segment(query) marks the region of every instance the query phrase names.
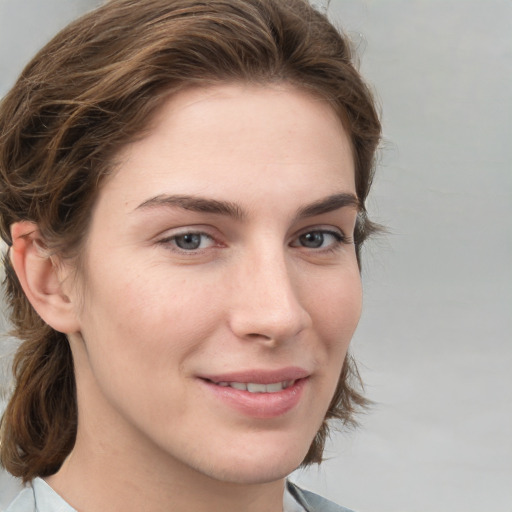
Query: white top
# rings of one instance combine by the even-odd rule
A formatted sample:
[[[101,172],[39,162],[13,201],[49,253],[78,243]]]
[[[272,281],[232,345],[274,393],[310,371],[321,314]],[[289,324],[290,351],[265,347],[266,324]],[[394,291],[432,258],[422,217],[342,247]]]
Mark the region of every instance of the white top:
[[[22,490],[7,509],[6,512],[78,512],[72,507],[61,497],[41,478],[35,478],[31,483],[31,485]],[[290,492],[286,485],[283,501],[283,512],[306,512],[304,508],[297,502]]]
[[[67,503],[41,478],[35,478],[31,483],[31,485],[22,490],[7,509],[6,512],[78,512]]]

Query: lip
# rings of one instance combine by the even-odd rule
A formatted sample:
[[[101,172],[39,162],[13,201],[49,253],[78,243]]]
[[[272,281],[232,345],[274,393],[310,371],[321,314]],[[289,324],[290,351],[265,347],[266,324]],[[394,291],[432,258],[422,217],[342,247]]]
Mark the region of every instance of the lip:
[[[211,374],[199,375],[199,378],[211,381],[214,383],[223,382],[249,382],[261,384],[270,384],[290,380],[296,380],[303,379],[309,376],[309,372],[301,367],[289,366],[291,367],[282,368],[274,370],[264,369],[255,369],[243,371],[239,371],[220,374]]]
[[[211,375],[202,375],[198,377],[200,383],[215,399],[242,414],[253,418],[266,419],[280,417],[293,409],[299,404],[310,375],[305,369],[298,367],[289,367],[276,370],[250,370]],[[221,386],[216,383],[223,382],[236,382],[266,384],[271,384],[286,381],[295,381],[294,384],[280,391],[272,393],[252,393],[248,391],[236,389],[228,386]]]

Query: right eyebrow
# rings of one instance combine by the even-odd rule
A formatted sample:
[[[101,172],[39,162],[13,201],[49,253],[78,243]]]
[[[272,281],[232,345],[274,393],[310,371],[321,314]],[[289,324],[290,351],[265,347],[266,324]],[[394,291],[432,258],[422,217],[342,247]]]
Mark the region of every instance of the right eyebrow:
[[[236,204],[228,201],[224,201],[188,195],[169,195],[163,194],[151,198],[145,201],[136,207],[134,211],[150,209],[160,207],[176,207],[191,211],[203,213],[210,213],[232,217],[238,220],[242,220],[246,217],[246,213]]]
[[[341,193],[332,195],[314,202],[300,209],[297,214],[297,218],[305,218],[320,215],[346,207],[350,207],[359,210],[361,206],[361,204],[357,196],[351,193]]]

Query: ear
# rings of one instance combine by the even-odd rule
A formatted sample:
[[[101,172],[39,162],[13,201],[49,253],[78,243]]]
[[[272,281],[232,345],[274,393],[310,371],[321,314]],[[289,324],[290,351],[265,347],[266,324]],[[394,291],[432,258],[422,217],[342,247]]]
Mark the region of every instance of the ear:
[[[10,252],[11,262],[22,287],[29,301],[41,318],[56,331],[69,334],[79,331],[79,325],[76,313],[76,306],[64,290],[66,284],[68,288],[72,284],[66,280],[69,272],[57,257],[50,254],[36,224],[28,221],[22,221],[12,224],[11,229],[11,235],[13,242]]]

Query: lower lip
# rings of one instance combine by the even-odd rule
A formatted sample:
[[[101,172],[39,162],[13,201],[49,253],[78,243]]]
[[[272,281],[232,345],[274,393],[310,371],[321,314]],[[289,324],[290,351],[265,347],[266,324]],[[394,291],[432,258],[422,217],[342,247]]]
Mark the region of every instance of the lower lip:
[[[282,416],[297,406],[301,398],[306,383],[308,379],[303,378],[298,380],[291,386],[278,392],[270,393],[252,393],[248,391],[240,390],[230,387],[219,386],[207,380],[200,381],[217,397],[229,406],[235,409],[245,415],[255,418],[267,419]]]

